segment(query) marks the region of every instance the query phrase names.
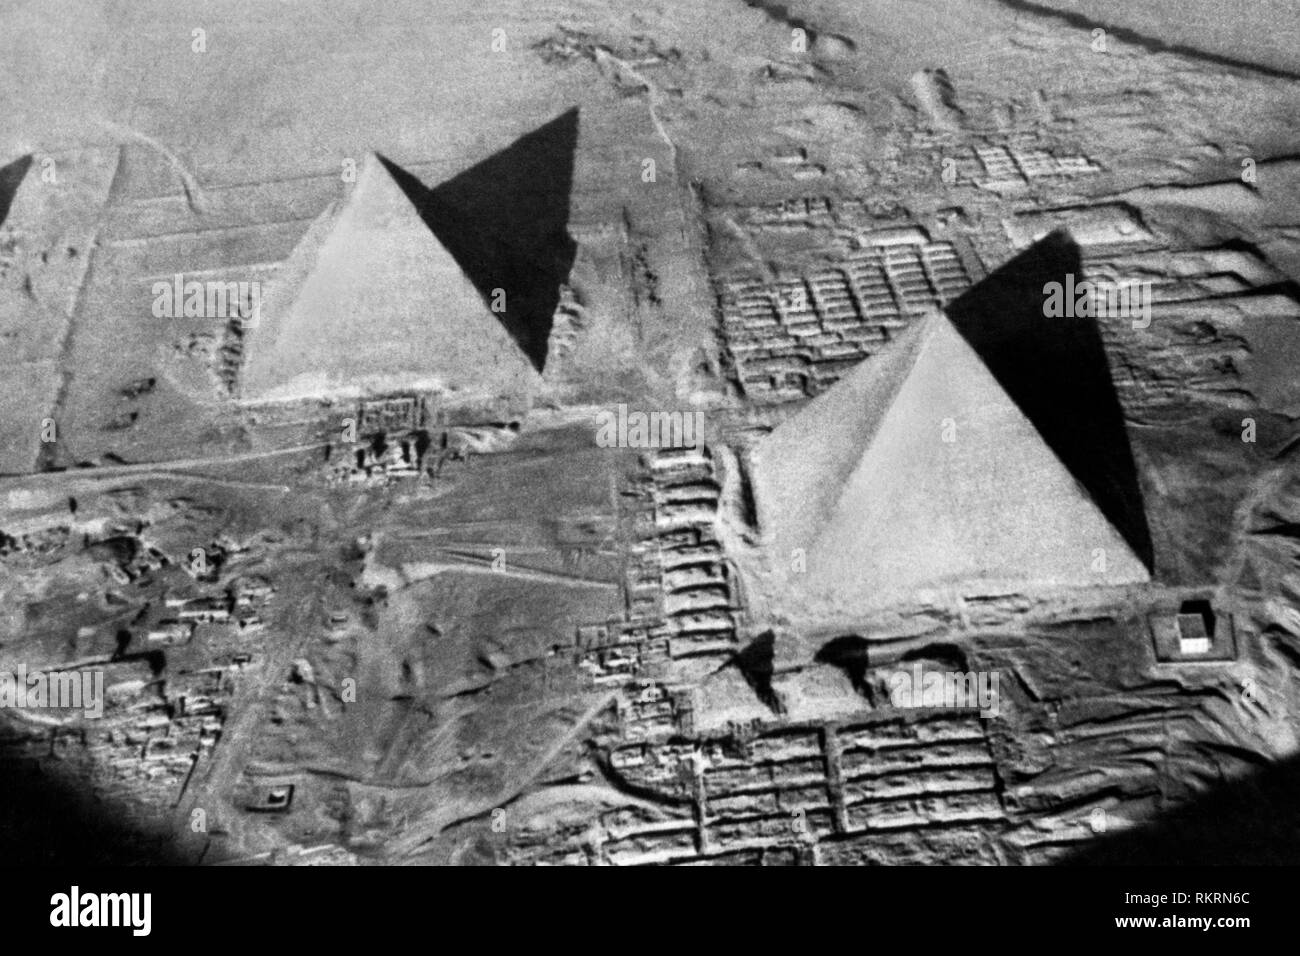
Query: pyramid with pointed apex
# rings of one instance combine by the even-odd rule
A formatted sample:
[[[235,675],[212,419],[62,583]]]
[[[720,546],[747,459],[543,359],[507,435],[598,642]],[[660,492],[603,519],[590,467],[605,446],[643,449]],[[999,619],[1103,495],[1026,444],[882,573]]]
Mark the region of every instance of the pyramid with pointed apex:
[[[378,155],[367,155],[348,197],[314,222],[282,267],[264,299],[258,320],[249,333],[240,397],[255,402],[330,396],[341,397],[405,389],[439,389],[483,397],[520,394],[536,383],[536,371],[447,249],[437,240]]]
[[[827,602],[836,613],[873,609],[914,598],[922,590],[952,588],[962,593],[992,592],[1007,587],[1064,587],[1149,581],[1148,571],[944,314],[936,313],[909,327],[889,354],[867,361],[772,432],[755,448],[753,475],[759,518],[774,568],[781,572],[797,601]]]

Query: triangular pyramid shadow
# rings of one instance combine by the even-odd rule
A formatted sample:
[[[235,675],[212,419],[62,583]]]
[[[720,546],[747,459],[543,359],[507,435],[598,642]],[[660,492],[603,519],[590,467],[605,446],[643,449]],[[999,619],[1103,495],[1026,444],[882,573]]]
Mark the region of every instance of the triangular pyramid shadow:
[[[579,125],[579,110],[573,108],[465,171],[431,189],[391,161],[383,160],[430,230],[451,253],[489,305],[499,289],[505,291],[505,312],[497,314],[538,371],[544,370],[552,321],[562,287],[571,270],[578,248],[568,232],[574,161]]]
[[[1093,318],[1046,318],[1043,313],[1046,283],[1065,283],[1066,274],[1073,274],[1076,284],[1085,279],[1079,247],[1067,233],[1058,230],[1008,262],[946,307],[946,312],[998,381],[1146,566],[1154,571],[1154,550],[1135,463],[1099,329]]]
[[[866,679],[871,664],[870,655],[872,643],[861,636],[849,634],[838,637],[827,642],[820,647],[814,657],[815,662],[832,665],[841,669],[849,679],[854,689],[864,695],[869,695],[870,690]]]
[[[772,561],[797,601],[837,614],[869,611],[938,588],[996,592],[1006,587],[1070,587],[1147,581],[1148,571],[945,315],[937,312],[913,322],[889,352],[863,363],[769,434],[753,451],[753,482],[760,523]]]
[[[22,156],[0,168],[0,225],[3,225],[7,218],[16,194],[33,162],[33,158],[30,154]]]
[[[431,388],[473,397],[524,396],[536,383],[537,373],[446,247],[438,241],[381,160],[374,153],[365,157],[349,195],[319,216],[279,270],[247,335],[240,397],[255,402]]]
[[[776,640],[774,632],[769,630],[759,635],[734,655],[732,662],[739,670],[759,700],[772,711],[780,713],[783,708],[779,697],[773,687],[773,679],[775,672],[775,650]]]

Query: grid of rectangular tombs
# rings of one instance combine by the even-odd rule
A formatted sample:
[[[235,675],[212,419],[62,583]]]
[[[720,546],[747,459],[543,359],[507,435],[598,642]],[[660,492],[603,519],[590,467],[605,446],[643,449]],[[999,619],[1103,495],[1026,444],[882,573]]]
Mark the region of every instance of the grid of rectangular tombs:
[[[970,273],[952,242],[930,241],[919,232],[877,244],[868,242],[835,266],[818,269],[804,275],[773,281],[751,278],[725,280],[720,296],[723,341],[734,379],[749,399],[776,403],[814,396],[838,380],[847,370],[888,342],[894,333],[920,314],[950,301],[971,286]]]

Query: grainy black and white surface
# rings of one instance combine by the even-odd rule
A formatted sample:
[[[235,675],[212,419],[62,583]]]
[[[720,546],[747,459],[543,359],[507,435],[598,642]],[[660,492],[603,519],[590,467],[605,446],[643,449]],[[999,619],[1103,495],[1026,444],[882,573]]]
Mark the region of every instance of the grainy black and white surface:
[[[329,2],[83,3],[0,2],[0,624],[0,848],[8,862],[333,864],[1046,864],[1066,862],[1300,862],[1300,682],[1300,24],[1287,0],[946,0]]]

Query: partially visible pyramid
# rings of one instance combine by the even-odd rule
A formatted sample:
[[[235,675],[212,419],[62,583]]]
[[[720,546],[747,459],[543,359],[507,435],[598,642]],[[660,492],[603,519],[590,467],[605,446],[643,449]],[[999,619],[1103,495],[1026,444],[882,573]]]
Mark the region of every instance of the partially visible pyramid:
[[[259,320],[248,334],[240,392],[242,400],[258,402],[329,396],[348,396],[415,388],[431,388],[484,397],[523,393],[537,382],[537,372],[447,249],[437,240],[380,158],[371,153],[365,158],[349,197],[320,216],[290,255],[263,299]]]
[[[926,589],[953,588],[965,594],[1023,586],[1064,587],[1149,581],[1148,570],[1067,470],[945,314],[934,313],[907,329],[891,353],[866,361],[767,436],[754,451],[754,489],[759,518],[773,566],[784,574],[794,601],[826,602],[834,613],[863,611],[910,599]]]

